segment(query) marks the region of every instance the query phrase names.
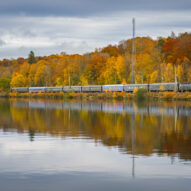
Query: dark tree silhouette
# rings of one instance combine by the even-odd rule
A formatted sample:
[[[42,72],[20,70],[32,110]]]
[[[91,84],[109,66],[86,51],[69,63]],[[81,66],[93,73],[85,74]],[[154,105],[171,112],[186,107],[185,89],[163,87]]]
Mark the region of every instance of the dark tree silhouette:
[[[28,58],[28,63],[31,64],[36,63],[36,61],[35,56],[33,51],[30,51]]]

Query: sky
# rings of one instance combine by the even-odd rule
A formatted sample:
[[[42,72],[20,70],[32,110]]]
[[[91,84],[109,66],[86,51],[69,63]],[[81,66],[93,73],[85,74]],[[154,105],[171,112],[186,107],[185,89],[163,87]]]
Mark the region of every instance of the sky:
[[[7,0],[5,1],[0,1],[0,59],[7,58],[27,57],[30,51],[33,50],[37,56],[41,56],[53,54],[59,54],[63,52],[70,54],[76,53],[81,54],[93,51],[97,48],[101,48],[110,44],[117,45],[120,41],[132,38],[132,18],[136,18],[136,36],[149,36],[155,39],[161,36],[168,37],[173,30],[176,35],[185,32],[191,32],[191,1],[189,0],[139,0],[53,0]]]

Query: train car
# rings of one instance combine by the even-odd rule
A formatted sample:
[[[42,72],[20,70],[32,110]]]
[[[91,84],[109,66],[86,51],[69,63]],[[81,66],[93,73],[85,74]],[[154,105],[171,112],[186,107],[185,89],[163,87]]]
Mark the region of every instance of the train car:
[[[29,88],[27,87],[18,87],[16,88],[12,88],[11,91],[13,92],[17,91],[15,92],[21,93],[25,93],[29,92]]]
[[[61,87],[46,87],[45,90],[47,93],[56,93],[63,92],[63,88]]]
[[[180,84],[179,85],[179,91],[183,92],[187,91],[191,91],[191,83],[182,83]]]
[[[101,92],[102,90],[102,86],[100,85],[92,85],[90,86],[82,86],[82,92]]]
[[[128,84],[124,85],[124,91],[129,92],[133,92],[135,88],[140,89],[144,89],[148,90],[148,84]]]
[[[109,91],[110,92],[120,92],[124,91],[124,86],[119,84],[115,84],[117,85],[103,85],[102,87],[102,91],[105,92]]]
[[[176,83],[155,83],[147,85],[149,86],[149,91],[172,91],[177,90],[178,92],[178,84]]]
[[[82,90],[82,86],[64,86],[63,88],[63,92],[81,92]]]
[[[39,92],[44,93],[46,92],[46,87],[30,87],[29,89],[29,93],[41,93]]]

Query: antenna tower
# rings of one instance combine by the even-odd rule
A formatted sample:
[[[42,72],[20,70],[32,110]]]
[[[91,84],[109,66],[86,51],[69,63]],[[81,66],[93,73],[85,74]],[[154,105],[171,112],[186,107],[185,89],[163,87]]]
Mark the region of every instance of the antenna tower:
[[[131,78],[131,82],[132,84],[136,83],[136,75],[135,77],[136,71],[135,73],[136,69],[136,55],[135,40],[135,18],[132,19],[133,28],[133,32],[132,45],[132,69]]]

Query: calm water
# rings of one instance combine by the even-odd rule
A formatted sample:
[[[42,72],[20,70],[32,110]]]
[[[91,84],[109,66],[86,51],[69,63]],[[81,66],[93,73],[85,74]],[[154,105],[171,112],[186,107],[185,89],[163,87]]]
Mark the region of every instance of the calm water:
[[[146,191],[150,190],[159,191],[185,191],[190,190],[191,184],[191,102],[151,102],[147,103],[125,102],[71,102],[36,100],[12,100],[0,99],[0,191],[48,191],[91,190],[95,191],[128,190],[139,190]]]

